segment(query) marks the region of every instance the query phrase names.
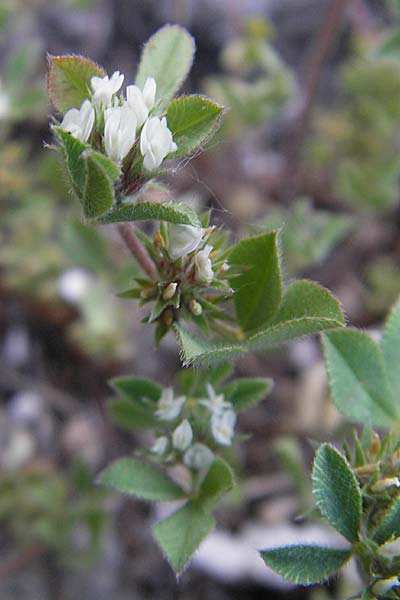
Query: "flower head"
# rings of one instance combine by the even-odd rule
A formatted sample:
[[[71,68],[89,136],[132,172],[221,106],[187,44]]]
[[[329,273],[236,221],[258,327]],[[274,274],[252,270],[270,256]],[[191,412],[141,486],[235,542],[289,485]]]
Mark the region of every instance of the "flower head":
[[[149,112],[153,107],[155,103],[156,87],[156,82],[154,78],[150,77],[146,79],[146,82],[142,91],[137,85],[131,85],[126,88],[127,102],[130,107],[135,111],[139,127],[145,122],[148,117]]]
[[[88,139],[93,128],[95,116],[94,108],[89,100],[85,100],[79,109],[73,108],[67,111],[60,126],[63,130],[69,132],[74,137],[85,143]]]
[[[168,252],[172,260],[174,261],[181,257],[183,257],[195,250],[199,245],[205,232],[205,228],[196,227],[189,225],[179,225],[171,224],[169,227],[169,243]]]
[[[193,438],[193,434],[191,426],[188,420],[184,419],[180,425],[173,431],[172,441],[174,448],[181,451],[185,451],[191,445]]]
[[[184,464],[190,468],[197,470],[209,467],[212,462],[214,458],[214,454],[208,447],[200,443],[196,443],[189,448],[186,452],[184,456]]]
[[[226,410],[219,412],[214,412],[211,419],[211,428],[212,434],[216,442],[221,445],[226,446],[230,446],[234,435],[234,428],[236,421],[236,415],[233,410]]]
[[[155,414],[158,419],[165,421],[172,421],[176,419],[179,415],[181,411],[183,405],[186,400],[186,396],[181,396],[174,398],[173,388],[169,387],[163,389],[161,396],[158,402],[158,408]]]
[[[137,120],[135,112],[131,108],[126,105],[108,108],[105,112],[105,118],[104,141],[106,154],[115,161],[119,163],[123,160],[133,145],[136,137]]]
[[[209,256],[213,248],[211,245],[206,245],[203,250],[199,251],[195,256],[196,274],[197,280],[202,283],[209,285],[212,281],[214,277],[214,273],[212,268],[212,264],[211,260]]]
[[[95,106],[99,108],[107,108],[111,106],[113,95],[120,90],[124,80],[124,75],[117,71],[115,71],[111,77],[106,76],[102,78],[97,76],[91,77],[91,85],[93,92],[92,100]]]
[[[145,123],[142,130],[140,140],[140,151],[144,158],[143,163],[145,170],[152,171],[159,167],[166,156],[172,152],[177,151],[177,145],[173,142],[172,133],[168,128],[165,116],[161,120],[157,117],[150,117]]]

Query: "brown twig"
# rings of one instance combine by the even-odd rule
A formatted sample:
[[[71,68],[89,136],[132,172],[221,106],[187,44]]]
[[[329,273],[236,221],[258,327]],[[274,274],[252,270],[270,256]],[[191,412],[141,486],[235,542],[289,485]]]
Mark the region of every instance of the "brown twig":
[[[304,93],[304,100],[294,127],[287,153],[286,182],[286,196],[291,196],[296,192],[299,173],[299,161],[314,108],[316,103],[324,65],[331,51],[335,41],[346,11],[349,5],[350,0],[330,0],[323,22],[315,43],[307,69],[307,75]]]
[[[133,226],[127,223],[122,223],[117,226],[117,228],[128,249],[135,258],[145,273],[149,276],[151,280],[157,280],[157,273],[155,265],[144,247],[133,231]]]

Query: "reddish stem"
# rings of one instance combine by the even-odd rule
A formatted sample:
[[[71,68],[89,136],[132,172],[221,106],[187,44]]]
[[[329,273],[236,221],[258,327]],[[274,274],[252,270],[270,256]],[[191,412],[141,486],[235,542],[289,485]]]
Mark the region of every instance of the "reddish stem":
[[[133,226],[127,223],[120,223],[117,227],[120,234],[128,249],[135,258],[143,270],[153,282],[157,280],[157,271],[154,263],[144,247],[133,231]]]

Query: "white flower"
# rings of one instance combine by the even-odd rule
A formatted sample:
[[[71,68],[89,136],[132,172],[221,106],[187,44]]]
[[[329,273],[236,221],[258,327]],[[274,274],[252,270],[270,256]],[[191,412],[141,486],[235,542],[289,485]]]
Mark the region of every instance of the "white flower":
[[[151,452],[159,456],[163,455],[167,449],[168,445],[168,438],[165,436],[159,436],[155,441],[153,445],[150,449]]]
[[[104,140],[106,154],[116,162],[118,163],[122,161],[128,153],[135,141],[136,135],[137,121],[135,112],[126,105],[108,108],[105,112],[105,117]]]
[[[172,438],[172,442],[175,449],[182,451],[186,451],[191,444],[193,439],[193,434],[191,426],[188,420],[184,419],[180,425],[174,430]]]
[[[226,410],[222,412],[214,412],[211,419],[211,428],[212,434],[216,442],[221,445],[227,446],[231,445],[232,439],[234,435],[234,428],[236,421],[236,415],[233,410]]]
[[[131,85],[126,88],[127,102],[130,107],[135,111],[137,118],[139,127],[145,122],[148,117],[149,112],[153,107],[155,103],[156,87],[156,82],[154,78],[150,77],[146,79],[143,91],[136,85]]]
[[[209,384],[207,384],[208,398],[199,401],[199,404],[208,408],[212,414],[218,413],[219,415],[227,409],[231,409],[232,407],[231,403],[225,401],[222,393],[217,395],[213,387]]]
[[[117,71],[110,77],[106,76],[102,78],[95,76],[91,78],[91,84],[93,92],[92,100],[95,106],[99,108],[106,108],[111,106],[113,95],[120,90],[121,87],[124,80],[124,75]]]
[[[211,259],[209,257],[210,253],[213,248],[211,245],[206,245],[203,250],[198,252],[195,257],[196,272],[198,281],[207,285],[211,283],[214,277],[214,272],[213,272]]]
[[[89,100],[85,100],[79,109],[73,108],[67,111],[60,126],[64,130],[70,133],[74,137],[85,143],[88,139],[92,130],[94,124],[95,114],[94,108]]]
[[[184,464],[190,468],[197,470],[209,467],[209,465],[213,462],[214,456],[213,452],[205,445],[200,443],[196,443],[191,447],[187,450],[184,456]]]
[[[172,421],[176,419],[180,413],[183,405],[186,400],[185,396],[174,398],[173,389],[170,387],[163,389],[161,396],[158,403],[158,408],[155,414],[160,420],[167,421]]]
[[[179,258],[185,256],[195,250],[199,245],[205,232],[205,228],[196,227],[189,225],[179,225],[171,224],[169,227],[169,241],[168,252],[172,260],[175,261]]]
[[[68,269],[62,273],[58,279],[57,286],[58,292],[62,299],[72,304],[78,304],[85,296],[88,292],[92,284],[92,279],[88,272],[81,268],[77,267],[73,267]]]
[[[160,166],[163,160],[168,154],[177,150],[177,145],[173,142],[172,133],[168,128],[165,116],[161,120],[157,117],[150,117],[145,123],[142,130],[140,140],[140,149],[141,153],[144,157],[143,165],[146,170],[152,171]]]
[[[8,95],[5,91],[0,80],[0,120],[5,119],[8,115],[10,111],[10,100]]]

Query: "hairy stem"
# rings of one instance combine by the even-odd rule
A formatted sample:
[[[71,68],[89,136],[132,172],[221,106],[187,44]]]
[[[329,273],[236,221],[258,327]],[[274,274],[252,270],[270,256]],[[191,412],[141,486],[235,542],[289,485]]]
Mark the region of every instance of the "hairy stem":
[[[143,270],[153,282],[157,280],[157,273],[155,265],[144,247],[133,231],[133,226],[127,223],[120,223],[117,227],[122,239],[131,253],[136,259]]]

